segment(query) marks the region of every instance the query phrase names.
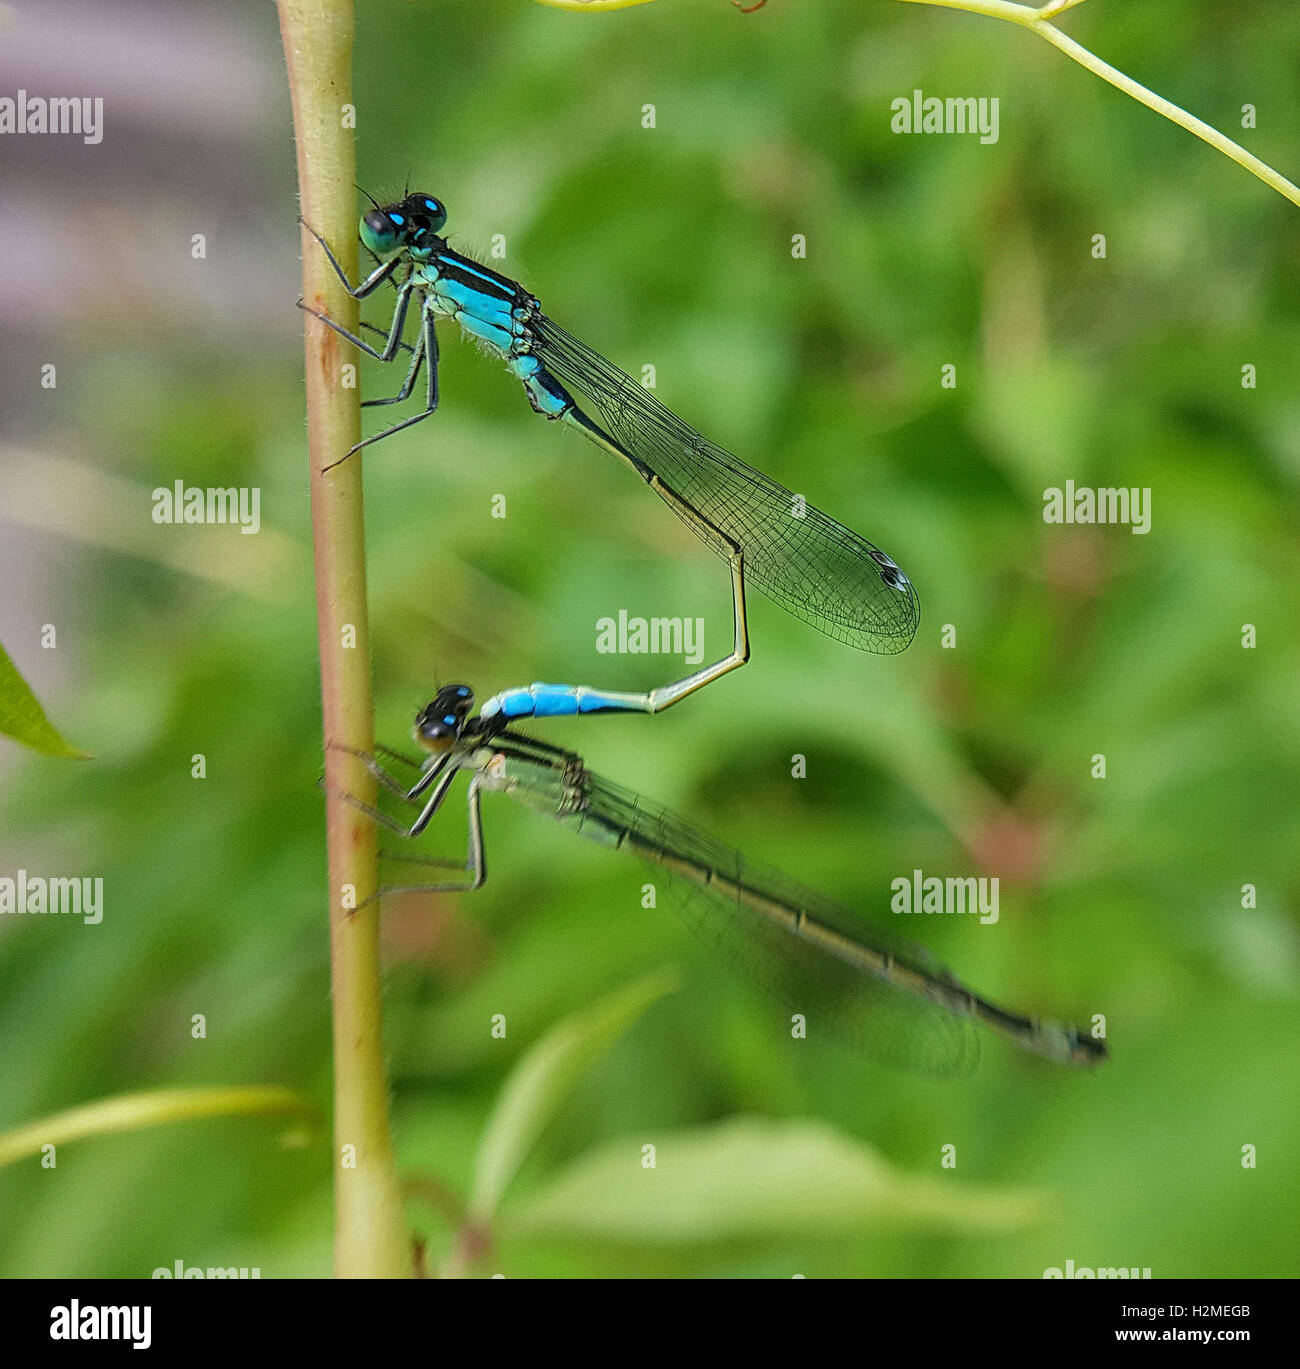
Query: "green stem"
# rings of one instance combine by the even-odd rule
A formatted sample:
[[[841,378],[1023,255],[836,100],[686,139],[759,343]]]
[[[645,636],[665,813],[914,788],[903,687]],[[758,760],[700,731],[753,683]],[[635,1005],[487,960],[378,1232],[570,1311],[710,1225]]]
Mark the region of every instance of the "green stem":
[[[1201,139],[1250,172],[1294,204],[1300,207],[1300,188],[1220,132],[1106,63],[1048,22],[1045,16],[1061,14],[1083,0],[1050,0],[1041,9],[1005,0],[900,0],[901,3],[927,4],[1002,19],[1030,30],[1100,78]]]
[[[412,1274],[412,1247],[404,1218],[392,1147],[388,1079],[383,1045],[375,827],[340,796],[346,793],[373,804],[375,783],[362,764],[332,743],[368,752],[373,751],[373,714],[365,576],[361,457],[354,457],[323,476],[320,472],[359,439],[359,391],[343,387],[339,337],[304,313],[308,436],[324,736],[333,1008],[335,1137],[335,1273],[341,1277],[392,1277]],[[293,107],[302,216],[333,245],[345,270],[356,276],[354,150],[344,111],[351,101],[352,0],[277,0]],[[303,233],[303,299],[355,332],[358,311],[314,242]]]

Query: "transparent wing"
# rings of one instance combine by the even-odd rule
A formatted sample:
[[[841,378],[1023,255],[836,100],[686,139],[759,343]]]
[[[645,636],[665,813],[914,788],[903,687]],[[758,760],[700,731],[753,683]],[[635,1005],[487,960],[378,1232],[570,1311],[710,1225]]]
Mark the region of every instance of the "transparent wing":
[[[812,506],[797,506],[794,494],[699,434],[623,372],[544,315],[535,315],[532,325],[545,364],[568,387],[584,396],[611,435],[744,550],[746,579],[795,616],[842,642],[881,654],[899,653],[913,640],[919,622],[920,602],[910,581],[881,549]],[[704,541],[725,556],[725,546],[684,518]]]
[[[746,975],[807,1019],[810,1035],[824,1031],[857,1050],[900,1068],[933,1077],[964,1075],[974,1068],[980,1048],[971,1020],[888,977],[903,968],[931,982],[936,997],[959,1003],[968,992],[923,949],[881,933],[780,872],[750,861],[673,814],[618,786],[584,771],[584,808],[561,819],[590,837],[635,853],[655,867],[674,905],[689,925]],[[796,933],[776,909],[802,913],[806,932],[811,922],[851,942],[860,954],[838,955],[827,950],[825,940],[810,940]]]

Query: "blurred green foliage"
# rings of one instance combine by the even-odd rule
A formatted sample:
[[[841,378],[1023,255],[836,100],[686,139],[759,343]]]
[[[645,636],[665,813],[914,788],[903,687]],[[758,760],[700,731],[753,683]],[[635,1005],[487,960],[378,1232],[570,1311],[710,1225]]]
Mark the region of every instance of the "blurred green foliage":
[[[71,759],[84,759],[85,755],[62,738],[47,718],[40,704],[5,650],[0,645],[0,734],[48,755]]]
[[[901,659],[853,654],[754,597],[752,665],[662,718],[557,722],[544,731],[606,773],[868,915],[888,918],[889,881],[912,872],[1001,876],[1001,921],[929,918],[910,933],[996,1001],[1057,1016],[1106,1015],[1113,1061],[1093,1075],[1068,1074],[988,1040],[974,1077],[947,1085],[902,1078],[819,1043],[787,1041],[786,1015],[695,946],[669,912],[640,910],[638,870],[488,797],[485,813],[491,880],[472,899],[392,900],[384,924],[397,1147],[434,1264],[455,1238],[432,1193],[468,1196],[483,1131],[513,1062],[567,1014],[671,962],[685,977],[586,1072],[507,1192],[491,1267],[511,1274],[1030,1275],[1061,1264],[1150,1266],[1155,1275],[1295,1274],[1297,939],[1300,399],[1298,212],[1226,160],[1014,29],[964,15],[852,0],[770,4],[753,15],[694,0],[584,17],[505,0],[364,5],[357,54],[359,167],[371,193],[427,188],[447,201],[450,237],[530,285],[558,321],[633,373],[655,366],[658,395],[697,427],[887,548],[920,588],[922,631]],[[178,135],[104,212],[195,195],[222,280],[256,326],[221,328],[175,243],[157,243],[157,298],[101,285],[92,327],[71,319],[51,338],[65,380],[16,430],[34,465],[61,454],[137,489],[143,540],[154,485],[259,485],[264,532],[180,528],[195,574],[146,549],[126,555],[90,510],[83,539],[27,533],[31,571],[14,596],[59,630],[58,666],[32,682],[93,763],[8,755],[1,868],[104,876],[104,923],[13,917],[0,926],[0,1129],[123,1090],[212,1083],[285,1085],[329,1102],[329,1005],[316,662],[298,334],[295,205],[285,102],[227,167],[200,173]],[[444,332],[441,415],[365,458],[379,734],[398,746],[435,680],[466,679],[481,695],[539,678],[635,689],[673,678],[672,659],[596,656],[595,620],[609,613],[705,616],[708,647],[720,655],[730,631],[726,572],[639,484],[572,435],[538,421],[501,369]],[[330,1149],[281,1150],[274,1124],[235,1118],[79,1143],[49,1172],[27,1163],[0,1173],[0,1274],[139,1275],[172,1262],[259,1266],[266,1277],[329,1270]],[[1063,25],[1116,64],[1295,174],[1300,13],[1279,4],[1168,1],[1124,10],[1086,6]],[[1001,98],[1000,140],[892,135],[888,102],[914,91]],[[1153,531],[1044,525],[1043,488],[1064,483],[1151,487]],[[890,1209],[909,1185],[933,1202],[947,1184],[955,1215],[986,1184],[989,1220],[934,1225]],[[838,1224],[791,1219],[828,1201],[809,1173],[837,1177],[853,1213],[866,1164],[885,1198]],[[731,1181],[687,1204],[662,1167],[679,1152]],[[268,6],[242,17],[272,78],[281,59]],[[644,1144],[661,1144],[662,1227],[639,1179]],[[461,817],[450,809],[430,846],[463,850]],[[367,365],[365,393],[391,394],[399,377]],[[611,1178],[611,1150],[628,1169],[626,1206]]]

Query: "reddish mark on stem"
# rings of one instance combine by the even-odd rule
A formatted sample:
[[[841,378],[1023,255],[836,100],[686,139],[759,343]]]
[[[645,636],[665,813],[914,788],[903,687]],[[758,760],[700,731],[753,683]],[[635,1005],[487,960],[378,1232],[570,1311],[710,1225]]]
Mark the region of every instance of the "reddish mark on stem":
[[[741,3],[741,0],[732,0],[733,5],[743,13],[747,14],[755,12],[766,5],[767,0],[757,0],[751,5],[747,6]]]

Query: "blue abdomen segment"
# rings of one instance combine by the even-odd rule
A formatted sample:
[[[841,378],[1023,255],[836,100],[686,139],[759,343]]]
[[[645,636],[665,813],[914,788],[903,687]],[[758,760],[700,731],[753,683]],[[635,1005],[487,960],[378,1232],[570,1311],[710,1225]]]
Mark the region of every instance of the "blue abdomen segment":
[[[548,372],[539,358],[531,353],[520,353],[510,357],[507,363],[508,369],[522,384],[534,410],[551,419],[559,419],[574,406],[574,401],[565,388]]]
[[[636,698],[618,694],[603,693],[585,686],[573,686],[558,684],[535,683],[529,686],[505,691],[488,700],[480,710],[480,716],[486,718],[499,714],[509,719],[536,717],[554,717],[614,711],[638,711],[639,704]]]

